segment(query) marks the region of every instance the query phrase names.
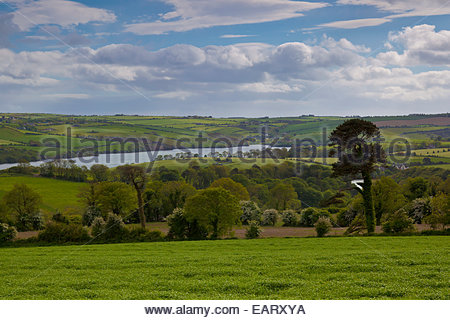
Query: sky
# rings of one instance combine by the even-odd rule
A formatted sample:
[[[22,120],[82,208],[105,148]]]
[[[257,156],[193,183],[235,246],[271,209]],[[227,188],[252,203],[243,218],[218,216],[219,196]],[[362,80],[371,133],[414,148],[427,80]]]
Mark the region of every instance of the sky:
[[[150,0],[119,1],[115,0],[79,1],[57,0],[0,0],[0,112],[27,112],[77,114],[197,115],[224,117],[300,116],[304,114],[327,115],[395,115],[417,113],[443,113],[449,111],[450,87],[450,0],[338,0],[332,1],[310,0]]]

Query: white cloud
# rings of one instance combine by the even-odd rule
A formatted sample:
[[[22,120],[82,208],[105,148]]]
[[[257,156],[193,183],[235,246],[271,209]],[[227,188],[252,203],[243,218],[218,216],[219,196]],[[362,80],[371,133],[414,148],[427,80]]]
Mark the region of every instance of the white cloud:
[[[190,97],[194,95],[194,93],[186,91],[172,91],[174,92],[170,92],[162,93],[154,95],[154,97],[162,99],[170,99],[185,100]]]
[[[21,31],[27,31],[36,25],[56,24],[65,27],[92,22],[113,22],[117,19],[114,13],[104,9],[93,8],[77,2],[65,0],[27,0],[23,1],[8,1],[18,8],[12,13],[13,17],[12,22],[19,27]]]
[[[226,34],[219,37],[222,38],[239,38],[252,37],[255,35],[250,35],[234,34]]]
[[[319,26],[324,27],[340,28],[345,29],[354,29],[364,27],[377,26],[391,21],[390,19],[382,18],[368,18],[366,19],[360,19],[348,20],[338,21],[322,24]]]
[[[284,0],[216,0],[212,1],[208,0],[162,0],[166,3],[173,6],[174,10],[163,15],[160,20],[150,22],[127,24],[126,31],[141,35],[158,34],[164,34],[172,31],[179,32],[187,31],[195,29],[217,26],[258,23],[294,18],[303,16],[303,12],[327,6],[329,5],[325,3]]]
[[[41,97],[53,99],[88,99],[90,96],[88,94],[74,93],[57,93],[55,94],[45,94],[41,95]]]
[[[450,14],[450,6],[447,0],[365,0],[338,0],[337,3],[343,5],[363,5],[376,7],[379,10],[384,13],[392,13],[392,14],[379,18],[368,18],[348,20],[336,21],[319,25],[322,27],[327,27],[347,29],[354,29],[364,27],[377,26],[392,21],[393,19],[405,17],[425,16],[446,15]]]
[[[435,31],[435,26],[429,25],[420,25],[412,27],[405,27],[402,31],[389,34],[389,41],[386,47],[391,48],[398,46],[404,52],[390,51],[381,53],[376,57],[385,64],[389,64],[405,66],[410,65],[450,66],[450,30]]]
[[[276,114],[278,102],[283,101],[283,112],[288,112],[289,101],[294,106],[326,105],[343,106],[342,113],[350,112],[346,105],[375,105],[377,101],[384,101],[380,104],[392,111],[395,104],[420,103],[434,104],[450,98],[450,70],[415,72],[405,66],[422,64],[431,55],[449,58],[448,31],[436,31],[432,25],[409,28],[389,35],[390,50],[374,58],[363,55],[371,50],[344,39],[336,40],[326,37],[314,45],[298,42],[290,42],[277,46],[261,43],[245,43],[222,46],[197,47],[189,45],[177,45],[158,50],[151,50],[127,44],[114,44],[94,49],[87,47],[65,51],[29,52],[16,53],[7,49],[0,49],[0,91],[9,97],[11,103],[24,104],[19,96],[28,95],[34,99],[56,104],[58,99],[67,99],[67,103],[81,103],[81,99],[94,99],[103,90],[115,95],[135,95],[132,89],[155,99],[157,105],[164,105],[171,111],[171,103],[193,104],[192,108],[199,110],[214,101],[226,116],[226,104],[236,107],[250,104],[255,100],[265,101],[264,106],[272,105]],[[423,50],[428,50],[428,56],[418,56]],[[438,65],[445,69],[445,65],[432,60],[433,65]],[[329,107],[331,111],[339,109]],[[13,94],[20,91],[21,95]]]
[[[391,18],[408,17],[419,16],[442,15],[450,14],[450,7],[447,0],[375,0],[338,0],[337,3],[347,5],[362,5],[373,6],[381,11],[395,13],[385,18]]]
[[[238,87],[238,91],[246,91],[260,93],[280,93],[299,92],[305,87],[302,85],[294,85],[296,84],[291,85],[287,83],[281,82],[273,82],[268,81],[264,82],[260,82],[244,84]]]

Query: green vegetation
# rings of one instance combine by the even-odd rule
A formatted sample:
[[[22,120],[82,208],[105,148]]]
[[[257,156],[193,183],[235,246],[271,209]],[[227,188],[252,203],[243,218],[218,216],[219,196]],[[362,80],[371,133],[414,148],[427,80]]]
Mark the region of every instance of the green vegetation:
[[[292,146],[295,140],[310,138],[315,140],[319,147],[319,153],[323,144],[322,129],[326,128],[329,133],[348,118],[325,116],[321,117],[304,115],[296,117],[270,118],[216,118],[195,116],[177,117],[142,116],[80,116],[48,114],[9,114],[0,114],[0,163],[37,160],[43,148],[51,148],[59,144],[61,148],[61,156],[74,154],[84,147],[92,147],[94,140],[98,145],[93,152],[129,152],[154,148],[158,140],[162,139],[161,145],[163,149],[175,149],[177,139],[183,139],[185,148],[198,146],[198,133],[202,132],[204,138],[203,147],[210,147],[216,138],[226,138],[234,145],[245,138],[250,145],[261,142],[260,131],[262,126],[267,129],[266,143],[276,142],[280,146]],[[450,148],[448,114],[439,115],[415,115],[391,117],[369,117],[361,118],[378,123],[384,140],[381,144],[385,147],[396,138],[403,138],[409,141],[413,149],[432,149],[436,151]],[[150,144],[136,143],[130,140],[122,147],[116,142],[107,147],[107,141],[115,138],[145,138]],[[47,157],[57,156],[55,150],[48,150]],[[71,130],[71,137],[66,137],[69,126]],[[402,146],[397,146],[394,151],[402,151]],[[439,155],[444,158],[449,158],[448,154]],[[70,143],[72,150],[67,149]],[[91,141],[84,141],[87,137]],[[424,120],[418,122],[412,120]]]
[[[14,176],[0,175],[0,198],[14,187],[15,184],[25,184],[37,192],[42,198],[42,209],[46,212],[54,212],[58,210],[63,211],[67,208],[72,208],[80,205],[77,196],[81,186],[85,185],[84,183],[80,183],[41,177],[23,176]]]
[[[436,236],[432,237],[412,237],[316,238],[296,239],[269,239],[100,245],[28,248],[1,248],[0,272],[0,299],[259,299],[449,299],[448,283],[450,267],[447,237]]]

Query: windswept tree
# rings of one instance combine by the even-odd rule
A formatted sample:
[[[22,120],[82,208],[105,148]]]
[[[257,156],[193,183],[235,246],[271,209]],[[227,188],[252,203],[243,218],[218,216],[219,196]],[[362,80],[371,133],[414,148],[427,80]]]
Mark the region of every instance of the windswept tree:
[[[350,119],[337,127],[330,135],[330,147],[334,147],[330,152],[331,157],[337,154],[338,161],[333,164],[333,176],[348,176],[362,178],[362,183],[358,183],[356,189],[362,194],[364,202],[364,212],[366,220],[366,225],[368,233],[374,232],[375,228],[375,223],[374,204],[372,196],[372,181],[371,174],[376,169],[377,163],[385,163],[385,157],[384,151],[378,141],[380,141],[380,132],[376,125],[372,122],[360,119]]]
[[[146,220],[144,208],[143,196],[148,178],[144,167],[138,166],[128,165],[124,165],[116,168],[117,172],[119,173],[121,180],[133,186],[136,191],[138,204],[138,209],[139,217],[142,228],[145,228],[146,224]]]

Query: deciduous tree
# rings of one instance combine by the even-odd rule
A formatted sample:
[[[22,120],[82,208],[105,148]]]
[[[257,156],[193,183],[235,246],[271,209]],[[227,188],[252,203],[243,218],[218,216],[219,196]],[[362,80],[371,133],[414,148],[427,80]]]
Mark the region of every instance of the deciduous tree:
[[[210,188],[202,190],[193,196],[187,199],[185,206],[185,213],[187,221],[197,221],[199,225],[207,228],[211,234],[211,238],[216,238],[225,234],[231,231],[233,225],[238,222],[241,214],[241,210],[238,199],[227,190],[221,188]]]

